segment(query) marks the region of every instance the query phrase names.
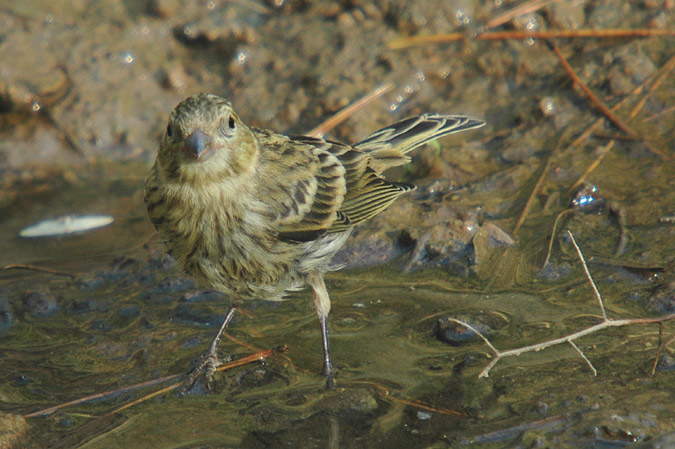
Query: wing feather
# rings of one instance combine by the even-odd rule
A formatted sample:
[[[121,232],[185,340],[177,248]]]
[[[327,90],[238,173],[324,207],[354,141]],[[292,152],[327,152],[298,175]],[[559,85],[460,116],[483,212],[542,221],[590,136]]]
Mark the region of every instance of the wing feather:
[[[284,240],[304,242],[317,239],[328,231],[334,223],[348,224],[349,220],[339,211],[346,193],[346,170],[340,160],[328,150],[333,145],[321,139],[296,136],[284,136],[257,129],[259,140],[265,143],[261,151],[261,159],[260,170],[264,181],[260,183],[260,193],[262,202],[276,204],[274,221],[279,237]]]
[[[484,125],[483,121],[457,115],[423,114],[423,115],[407,118],[375,132],[354,145],[355,149],[370,154],[374,159],[372,167],[378,174],[386,169],[408,163],[410,159],[406,153],[426,143],[449,134],[480,127]]]
[[[261,201],[275,205],[276,224],[279,238],[290,241],[305,242],[317,239],[327,233],[344,232],[352,226],[368,219],[385,209],[400,195],[414,189],[412,185],[387,181],[378,175],[387,168],[406,163],[409,159],[406,153],[415,148],[439,137],[456,132],[483,126],[484,122],[461,116],[426,114],[421,116],[408,118],[371,134],[353,147],[335,142],[303,136],[285,136],[264,130],[254,129],[262,143],[260,168],[264,182],[260,183]]]

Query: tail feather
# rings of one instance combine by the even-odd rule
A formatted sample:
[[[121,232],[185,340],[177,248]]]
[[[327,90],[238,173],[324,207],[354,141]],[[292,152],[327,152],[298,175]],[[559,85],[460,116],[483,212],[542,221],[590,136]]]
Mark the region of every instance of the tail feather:
[[[378,173],[388,168],[405,164],[411,159],[405,154],[419,146],[446,135],[480,127],[484,125],[483,121],[463,116],[455,115],[424,114],[424,115],[408,118],[375,132],[353,146],[357,149],[370,154],[374,160],[373,169]]]

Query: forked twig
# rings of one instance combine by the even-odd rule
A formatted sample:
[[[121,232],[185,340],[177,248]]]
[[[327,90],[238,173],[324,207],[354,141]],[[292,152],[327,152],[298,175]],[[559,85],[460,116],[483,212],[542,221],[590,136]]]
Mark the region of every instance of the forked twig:
[[[591,362],[581,350],[574,342],[574,340],[606,328],[638,324],[658,323],[662,325],[666,321],[675,320],[675,313],[661,317],[649,318],[621,319],[617,320],[608,318],[601,295],[591,275],[581,251],[574,238],[572,232],[568,230],[567,232],[575,248],[580,259],[587,278],[593,289],[596,298],[602,312],[602,321],[599,323],[568,335],[555,339],[519,348],[504,351],[500,351],[491,344],[487,338],[471,325],[463,321],[451,318],[450,320],[464,326],[478,335],[494,354],[495,358],[491,360],[487,366],[480,372],[479,377],[488,377],[490,371],[496,364],[500,360],[505,357],[512,356],[518,356],[524,353],[535,351],[539,351],[546,348],[563,343],[569,344],[582,358],[590,368],[594,376],[598,374]]]

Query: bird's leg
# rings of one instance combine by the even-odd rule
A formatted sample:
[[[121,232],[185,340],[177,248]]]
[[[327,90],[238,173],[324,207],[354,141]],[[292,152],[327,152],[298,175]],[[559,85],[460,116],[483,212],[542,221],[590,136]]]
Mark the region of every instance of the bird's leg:
[[[323,347],[324,361],[323,373],[326,378],[326,387],[330,389],[334,388],[333,366],[331,361],[329,339],[327,323],[327,318],[331,308],[331,302],[324,282],[322,273],[315,271],[309,274],[309,283],[312,287],[313,293],[312,297],[314,306],[318,316],[321,330]]]
[[[236,311],[236,306],[231,306],[227,313],[223,322],[218,332],[212,342],[208,350],[203,356],[199,363],[188,375],[183,384],[183,388],[187,390],[191,389],[198,377],[204,372],[208,386],[218,366],[222,364],[217,352],[223,334],[230,323]]]

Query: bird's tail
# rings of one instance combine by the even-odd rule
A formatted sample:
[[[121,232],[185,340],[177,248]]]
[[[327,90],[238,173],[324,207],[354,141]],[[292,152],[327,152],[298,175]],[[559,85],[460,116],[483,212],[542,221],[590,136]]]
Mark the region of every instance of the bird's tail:
[[[426,114],[408,118],[375,132],[359,142],[354,147],[371,155],[374,159],[372,168],[379,173],[389,168],[405,164],[411,159],[405,154],[419,146],[446,135],[462,131],[481,127],[485,125],[483,121],[459,115]]]

